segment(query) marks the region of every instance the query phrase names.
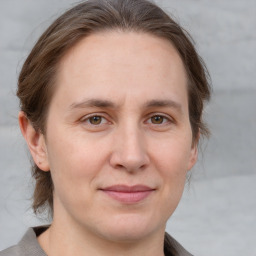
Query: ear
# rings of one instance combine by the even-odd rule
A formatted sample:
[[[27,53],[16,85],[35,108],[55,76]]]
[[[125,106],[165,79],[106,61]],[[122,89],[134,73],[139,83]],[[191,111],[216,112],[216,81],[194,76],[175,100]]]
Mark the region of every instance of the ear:
[[[188,165],[188,171],[192,169],[192,167],[196,164],[198,157],[198,144],[200,136],[200,134],[199,132],[196,138],[192,143],[190,154],[190,157]]]
[[[28,119],[23,111],[21,111],[18,117],[20,129],[22,133],[22,134],[26,141],[29,149],[34,161],[39,168],[43,171],[49,171],[49,164],[48,160],[47,151],[44,135],[39,131],[36,131],[31,123]]]

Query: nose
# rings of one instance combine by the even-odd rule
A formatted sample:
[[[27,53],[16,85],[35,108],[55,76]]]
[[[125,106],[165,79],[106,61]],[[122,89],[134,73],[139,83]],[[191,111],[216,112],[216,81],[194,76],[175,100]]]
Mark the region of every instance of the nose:
[[[120,169],[125,170],[131,173],[134,172],[145,169],[149,163],[149,157],[147,153],[145,140],[138,128],[128,128],[124,129],[121,129],[115,133],[113,144],[112,153],[110,159],[110,165],[115,169]]]

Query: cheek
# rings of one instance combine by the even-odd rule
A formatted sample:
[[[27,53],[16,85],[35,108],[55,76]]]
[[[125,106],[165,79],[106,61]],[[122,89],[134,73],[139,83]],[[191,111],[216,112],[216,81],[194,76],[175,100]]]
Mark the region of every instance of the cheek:
[[[188,170],[188,166],[190,161],[191,150],[191,146],[190,142],[192,139],[183,137],[183,139],[179,136],[175,137],[177,138],[167,140],[161,143],[158,147],[153,150],[151,154],[154,162],[158,167],[157,169],[161,170],[164,176],[165,175],[173,177],[185,176]]]
[[[94,154],[101,151],[94,151],[93,147],[88,147],[80,142],[75,141],[74,139],[70,140],[67,137],[65,140],[54,143],[54,141],[48,146],[50,169],[54,186],[54,195],[55,201],[60,201],[62,205],[71,209],[79,209],[91,204],[90,191],[94,187],[94,182],[101,168],[100,158],[99,154]]]
[[[155,168],[158,169],[158,173],[161,177],[162,183],[160,189],[160,198],[163,199],[158,201],[156,207],[158,210],[158,218],[163,219],[164,224],[170,217],[173,213],[177,207],[181,199],[183,193],[186,180],[187,169],[187,165],[184,163],[188,160],[184,156],[184,152],[186,156],[186,150],[178,150],[176,147],[168,150],[159,150],[156,157],[162,160],[157,161],[157,165],[155,165]]]
[[[163,183],[162,190],[162,196],[166,199],[170,209],[176,208],[184,189],[185,182],[188,169],[188,165],[190,161],[190,154],[191,150],[190,143],[190,139],[183,137],[185,139],[175,139],[164,142],[166,143],[161,143],[161,146],[156,150],[152,154],[153,161],[155,168],[160,176]]]
[[[96,186],[101,172],[104,168],[107,160],[109,144],[102,140],[100,144],[95,142],[92,138],[85,137],[84,134],[80,134],[73,133],[69,136],[61,136],[60,131],[58,135],[49,137],[48,152],[51,173],[55,190],[55,196],[60,197],[62,202],[63,201],[72,205],[78,203],[83,198],[88,201],[90,193]],[[66,131],[65,134],[69,134]],[[83,197],[79,196],[83,194]]]

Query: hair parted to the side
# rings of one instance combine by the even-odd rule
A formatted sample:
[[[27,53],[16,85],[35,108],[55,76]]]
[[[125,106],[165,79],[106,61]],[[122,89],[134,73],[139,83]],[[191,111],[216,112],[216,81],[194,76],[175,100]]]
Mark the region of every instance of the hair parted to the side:
[[[193,46],[192,40],[188,33],[183,29],[159,7],[153,3],[147,0],[89,0],[81,3],[66,12],[62,15],[44,32],[35,45],[25,62],[19,75],[17,95],[20,100],[20,107],[34,127],[39,132],[46,134],[46,123],[48,108],[52,98],[56,86],[55,81],[60,61],[70,48],[83,38],[91,34],[103,31],[110,30],[132,31],[140,33],[146,33],[169,40],[176,49],[182,60],[187,73],[188,81],[189,114],[193,137],[194,141],[197,141],[199,133],[203,135],[208,135],[208,130],[202,120],[203,107],[205,101],[209,100],[210,96],[209,76],[206,68],[203,62]],[[39,212],[46,208],[50,213],[53,209],[53,185],[50,172],[43,172],[34,164],[32,168],[32,174],[36,181],[33,199],[33,208],[35,213]]]

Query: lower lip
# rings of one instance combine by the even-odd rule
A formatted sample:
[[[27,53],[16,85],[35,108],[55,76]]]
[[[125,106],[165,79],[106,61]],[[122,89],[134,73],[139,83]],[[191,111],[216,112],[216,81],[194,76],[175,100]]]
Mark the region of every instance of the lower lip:
[[[127,192],[114,191],[102,190],[105,193],[112,198],[120,202],[125,203],[136,203],[141,201],[147,198],[154,190],[143,191]]]

